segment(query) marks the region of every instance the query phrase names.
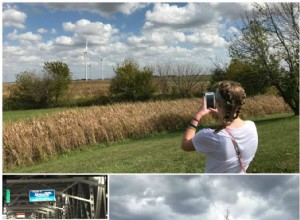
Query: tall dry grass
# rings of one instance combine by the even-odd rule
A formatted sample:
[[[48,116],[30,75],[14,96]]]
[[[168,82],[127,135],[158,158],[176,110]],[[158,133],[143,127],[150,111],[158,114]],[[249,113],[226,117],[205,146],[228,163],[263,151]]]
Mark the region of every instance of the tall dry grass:
[[[48,159],[58,154],[78,148],[100,142],[108,142],[130,138],[134,138],[149,134],[166,130],[172,130],[185,128],[198,109],[200,103],[199,99],[180,99],[182,100],[123,104],[116,104],[109,106],[91,107],[83,109],[65,111],[49,116],[30,120],[11,123],[3,123],[3,166],[4,170],[8,168],[36,163],[36,162]],[[290,111],[281,98],[273,96],[259,96],[252,98],[248,98],[245,106],[242,111],[242,117],[262,116],[272,114]],[[205,125],[213,121],[212,117],[208,116],[201,119],[201,124]]]

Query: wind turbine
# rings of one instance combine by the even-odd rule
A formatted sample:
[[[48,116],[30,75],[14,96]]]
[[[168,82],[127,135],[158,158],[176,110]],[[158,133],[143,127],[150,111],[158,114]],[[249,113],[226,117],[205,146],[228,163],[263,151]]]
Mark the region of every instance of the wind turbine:
[[[88,47],[88,40],[86,40],[86,45],[84,53],[84,57],[85,67],[85,72],[86,82],[87,80],[87,61]]]
[[[104,80],[103,73],[103,63],[104,59],[108,58],[106,57],[102,58],[102,56],[101,58],[99,54],[99,56],[101,64],[101,79]]]
[[[90,81],[91,79],[91,61],[90,59],[89,67],[90,77]]]

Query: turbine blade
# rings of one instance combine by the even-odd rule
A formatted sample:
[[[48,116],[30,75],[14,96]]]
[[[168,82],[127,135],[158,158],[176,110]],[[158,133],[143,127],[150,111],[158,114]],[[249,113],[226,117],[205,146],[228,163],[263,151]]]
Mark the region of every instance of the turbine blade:
[[[85,50],[87,53],[88,47],[88,40],[86,40],[86,46]]]

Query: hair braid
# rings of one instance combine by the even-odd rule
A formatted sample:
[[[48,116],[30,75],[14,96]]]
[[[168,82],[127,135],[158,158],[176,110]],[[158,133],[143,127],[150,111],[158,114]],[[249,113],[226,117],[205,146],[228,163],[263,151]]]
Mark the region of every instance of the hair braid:
[[[222,125],[218,127],[215,131],[216,133],[230,125],[233,121],[235,119],[239,117],[240,111],[242,107],[245,103],[245,99],[246,95],[244,90],[240,84],[236,82],[230,81],[224,81],[217,84],[217,88],[220,94],[226,103],[226,106],[223,106],[223,107],[225,111],[225,115],[223,119],[222,120]]]

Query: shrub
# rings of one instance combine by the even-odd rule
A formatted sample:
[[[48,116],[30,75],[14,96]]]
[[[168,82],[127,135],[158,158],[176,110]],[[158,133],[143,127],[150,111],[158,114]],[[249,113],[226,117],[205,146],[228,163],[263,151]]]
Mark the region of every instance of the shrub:
[[[11,96],[12,100],[19,100],[18,103],[32,103],[32,105],[41,107],[45,107],[49,106],[49,104],[58,102],[59,98],[63,96],[68,89],[68,86],[71,80],[70,70],[67,65],[59,61],[54,62],[46,62],[43,69],[42,73],[38,74],[34,71],[26,71],[22,72],[16,76],[16,87]],[[27,105],[23,107],[26,108]]]
[[[38,75],[38,74],[33,71],[26,71],[22,72],[16,76],[16,88],[12,91],[11,98],[19,103],[32,103],[41,107],[45,107],[48,103],[50,98],[49,92],[50,88],[50,82],[48,78],[43,76]]]
[[[132,101],[145,100],[149,99],[154,95],[155,89],[153,81],[153,70],[149,67],[145,67],[142,69],[140,69],[138,63],[133,60],[128,59],[123,62],[123,64],[114,68],[115,74],[116,72],[116,77],[112,79],[111,84],[109,89],[112,94],[117,96],[121,100],[127,100]]]

